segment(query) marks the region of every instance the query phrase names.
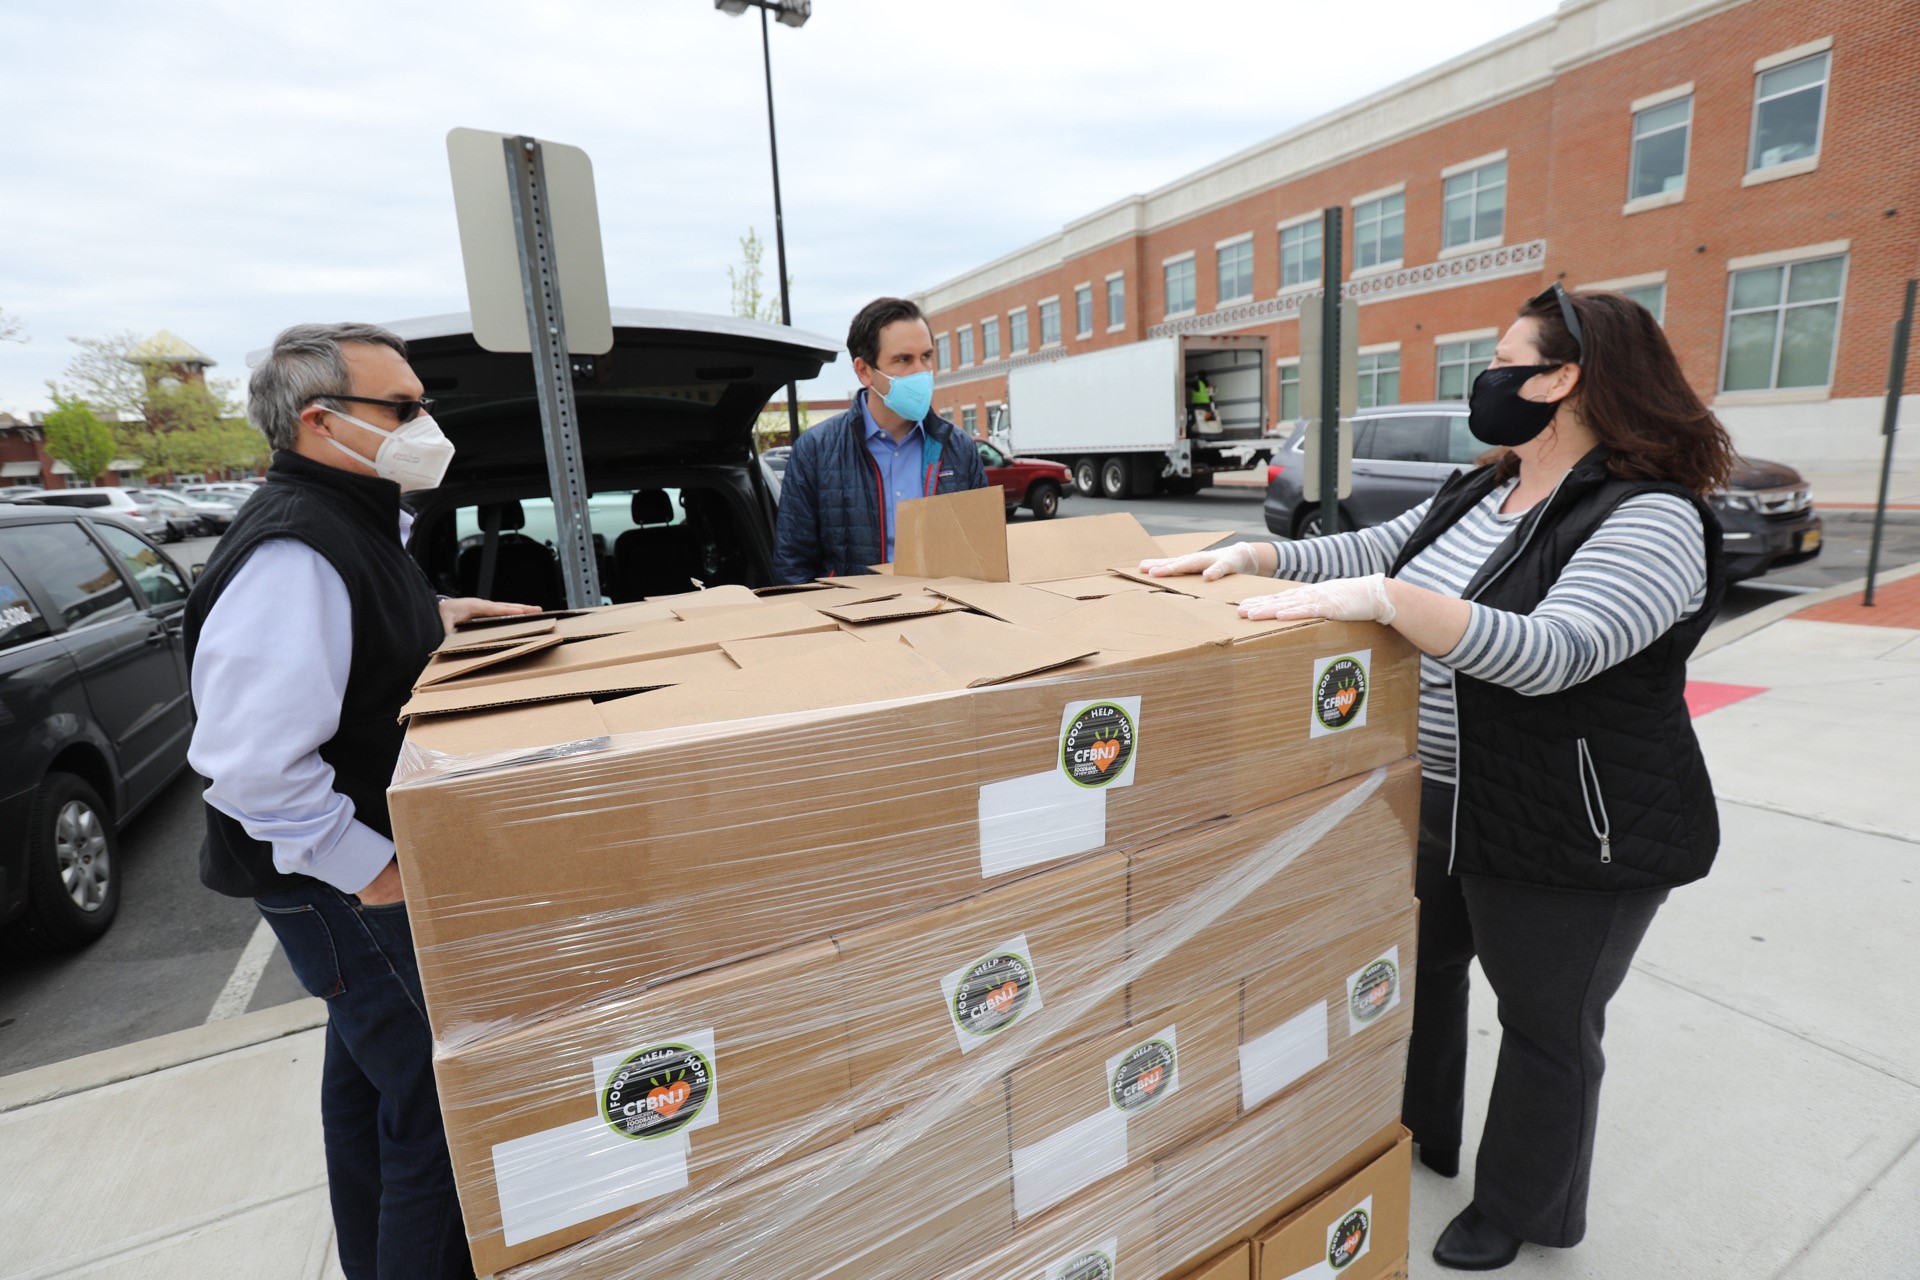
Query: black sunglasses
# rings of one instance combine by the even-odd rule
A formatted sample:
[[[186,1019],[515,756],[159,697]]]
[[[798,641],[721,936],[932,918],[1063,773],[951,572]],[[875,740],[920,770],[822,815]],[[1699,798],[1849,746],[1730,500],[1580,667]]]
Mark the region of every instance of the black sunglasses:
[[[1584,363],[1583,333],[1568,294],[1558,281],[1529,301],[1529,306],[1537,306],[1551,298],[1557,305],[1562,320],[1575,342],[1577,351],[1576,363]]]
[[[431,397],[411,400],[393,400],[337,394],[327,394],[311,397],[308,403],[324,400],[333,400],[386,406],[394,411],[398,423],[405,425],[421,414],[431,415],[436,403]]]

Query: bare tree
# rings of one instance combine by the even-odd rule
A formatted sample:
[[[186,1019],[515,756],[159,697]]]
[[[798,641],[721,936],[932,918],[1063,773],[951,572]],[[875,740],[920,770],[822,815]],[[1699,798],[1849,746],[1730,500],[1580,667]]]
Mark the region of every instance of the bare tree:
[[[9,341],[25,343],[30,340],[26,332],[24,321],[16,315],[8,314],[4,308],[0,308],[0,341]]]

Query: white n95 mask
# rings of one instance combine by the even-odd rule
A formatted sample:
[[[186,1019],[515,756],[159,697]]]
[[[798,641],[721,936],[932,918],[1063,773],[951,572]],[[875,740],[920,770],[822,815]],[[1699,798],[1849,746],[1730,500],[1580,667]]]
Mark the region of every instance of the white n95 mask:
[[[398,484],[403,492],[435,488],[441,483],[455,453],[455,447],[430,415],[420,414],[391,432],[342,411],[330,408],[331,413],[384,438],[374,458],[368,459],[329,436],[329,442],[336,448],[371,465],[380,477]]]

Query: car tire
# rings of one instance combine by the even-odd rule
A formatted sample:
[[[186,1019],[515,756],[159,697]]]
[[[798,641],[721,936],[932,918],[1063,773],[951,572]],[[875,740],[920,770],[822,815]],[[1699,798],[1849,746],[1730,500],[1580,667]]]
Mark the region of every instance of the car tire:
[[[120,881],[114,864],[118,856],[117,833],[109,810],[91,785],[76,775],[56,771],[45,776],[34,795],[28,823],[27,905],[22,915],[0,935],[0,944],[16,955],[37,955],[76,949],[95,941],[108,929],[117,911]]]
[[[1026,504],[1035,519],[1044,520],[1053,518],[1057,513],[1060,500],[1060,492],[1058,487],[1052,483],[1043,481],[1033,485],[1029,491]]]
[[[1319,503],[1301,506],[1295,516],[1293,538],[1298,539],[1320,537],[1322,528],[1322,509]],[[1338,508],[1341,532],[1352,532],[1356,527],[1349,511],[1343,506]]]
[[[1100,468],[1100,486],[1102,495],[1111,500],[1122,500],[1131,495],[1130,459],[1125,456],[1111,456],[1104,460]]]
[[[1099,495],[1099,469],[1097,461],[1091,457],[1084,457],[1076,460],[1073,466],[1073,480],[1075,488],[1081,496],[1094,497]]]

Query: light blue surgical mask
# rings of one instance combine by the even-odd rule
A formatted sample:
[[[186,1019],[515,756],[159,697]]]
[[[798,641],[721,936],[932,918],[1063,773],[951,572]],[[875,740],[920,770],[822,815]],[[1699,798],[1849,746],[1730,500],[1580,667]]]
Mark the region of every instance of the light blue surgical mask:
[[[882,399],[888,408],[908,422],[919,423],[926,418],[931,408],[934,385],[934,375],[930,370],[913,374],[892,377]]]

